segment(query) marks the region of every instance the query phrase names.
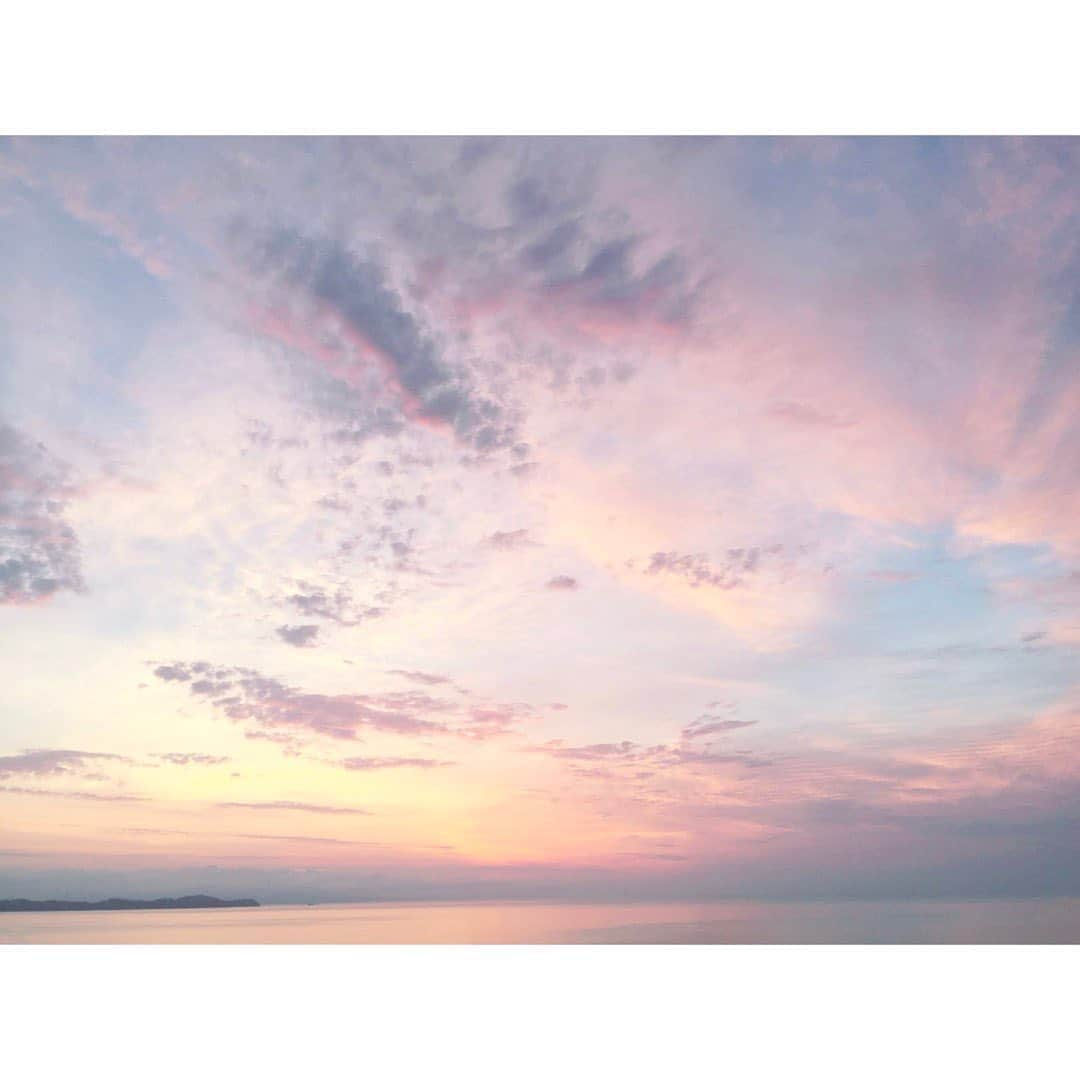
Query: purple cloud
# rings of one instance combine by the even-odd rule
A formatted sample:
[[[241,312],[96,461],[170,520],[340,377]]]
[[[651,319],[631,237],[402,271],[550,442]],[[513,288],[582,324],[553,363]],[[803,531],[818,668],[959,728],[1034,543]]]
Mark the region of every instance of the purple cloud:
[[[276,628],[275,632],[282,641],[297,648],[305,648],[314,646],[319,633],[319,625],[311,624],[303,625],[284,625]]]
[[[65,749],[50,750],[46,749],[26,750],[21,754],[0,757],[0,776],[22,774],[43,776],[48,775],[63,775],[85,773],[87,762],[105,760],[127,762],[131,760],[120,755]]]
[[[682,729],[682,737],[687,740],[718,734],[722,734],[752,726],[758,722],[753,720],[741,720],[729,718],[723,718],[706,714]]]
[[[527,547],[534,546],[534,541],[530,540],[528,529],[520,529],[511,531],[497,531],[488,536],[485,541],[486,545],[500,551],[512,551]]]
[[[653,553],[644,572],[651,576],[665,574],[680,577],[696,588],[704,586],[726,590],[735,589],[760,569],[763,558],[779,555],[784,550],[782,544],[763,548],[758,547],[730,549],[718,566],[714,567],[710,559],[704,554],[689,554],[681,555],[673,551]]]
[[[301,691],[250,669],[234,667],[216,667],[201,663],[166,665],[170,674],[158,677],[176,681],[178,671],[191,677],[196,674],[209,676],[189,683],[191,694],[207,697],[228,718],[256,729],[320,735],[353,741],[364,728],[401,735],[429,734],[448,731],[447,724],[420,716],[420,711],[439,711],[447,708],[446,703],[418,693],[356,694],[328,695]]]
[[[0,604],[23,605],[46,601],[61,591],[84,592],[79,540],[63,516],[67,502],[74,492],[65,467],[53,459],[44,447],[29,440],[9,425],[0,423]]]
[[[548,580],[545,587],[550,590],[559,591],[573,591],[579,589],[579,583],[575,578],[564,575],[559,575]]]
[[[467,373],[448,364],[436,339],[404,305],[378,264],[336,243],[284,229],[268,233],[254,233],[239,225],[235,236],[245,250],[248,266],[268,289],[272,300],[256,323],[257,328],[348,380],[352,371],[366,365],[382,372],[399,398],[403,413],[418,422],[448,425],[460,440],[481,452],[509,446],[518,441],[499,404],[472,388]]]
[[[354,600],[350,590],[343,586],[331,592],[323,588],[301,582],[297,582],[298,591],[286,597],[286,601],[304,616],[323,618],[343,626],[355,626],[369,620],[378,618],[384,614],[384,608],[373,605],[365,605]]]

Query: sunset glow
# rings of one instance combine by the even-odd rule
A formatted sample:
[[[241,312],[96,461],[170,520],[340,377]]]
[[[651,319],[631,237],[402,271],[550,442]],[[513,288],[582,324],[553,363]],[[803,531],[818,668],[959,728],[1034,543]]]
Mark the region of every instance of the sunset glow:
[[[608,900],[749,897],[1076,896],[1080,890],[1080,284],[1079,143],[1052,139],[437,139],[0,140],[0,893],[5,896],[238,895],[274,900],[515,898]]]

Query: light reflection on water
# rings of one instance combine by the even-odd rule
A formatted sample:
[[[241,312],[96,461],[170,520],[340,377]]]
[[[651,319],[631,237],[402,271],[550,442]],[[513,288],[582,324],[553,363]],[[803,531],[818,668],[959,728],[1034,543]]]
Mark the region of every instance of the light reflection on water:
[[[244,909],[0,914],[0,943],[287,944],[487,944],[491,943],[776,944],[1049,944],[1080,943],[1080,900],[1076,899],[873,902],[745,902],[634,904],[439,903],[284,905]]]

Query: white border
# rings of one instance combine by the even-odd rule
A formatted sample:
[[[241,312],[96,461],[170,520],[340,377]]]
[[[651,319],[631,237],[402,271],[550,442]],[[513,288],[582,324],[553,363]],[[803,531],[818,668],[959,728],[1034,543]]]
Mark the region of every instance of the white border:
[[[22,1078],[87,1074],[119,1078],[332,1076],[509,1078],[738,1077],[983,1078],[1030,1076],[1044,1080],[1075,1075],[1075,992],[1078,947],[700,947],[626,946],[468,947],[10,946],[0,949],[4,1073]]]
[[[124,0],[37,0],[4,12],[4,59],[0,67],[0,132],[141,134],[570,133],[876,134],[921,133],[1069,134],[1077,132],[1076,6],[1047,0],[1030,0],[1022,5],[967,0],[874,4],[852,0],[767,0],[727,6],[682,0],[636,5],[610,0],[556,0],[531,6],[492,0],[351,5],[314,0],[294,5],[200,0],[168,6]]]

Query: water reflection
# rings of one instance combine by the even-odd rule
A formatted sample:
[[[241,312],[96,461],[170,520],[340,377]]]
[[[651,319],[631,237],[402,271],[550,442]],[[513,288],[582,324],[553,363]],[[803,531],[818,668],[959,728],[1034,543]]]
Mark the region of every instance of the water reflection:
[[[647,944],[894,943],[1080,943],[1080,899],[1057,900],[914,902],[731,902],[696,904],[592,904],[454,903],[267,906],[255,909],[0,914],[0,943],[348,944],[625,943]]]

